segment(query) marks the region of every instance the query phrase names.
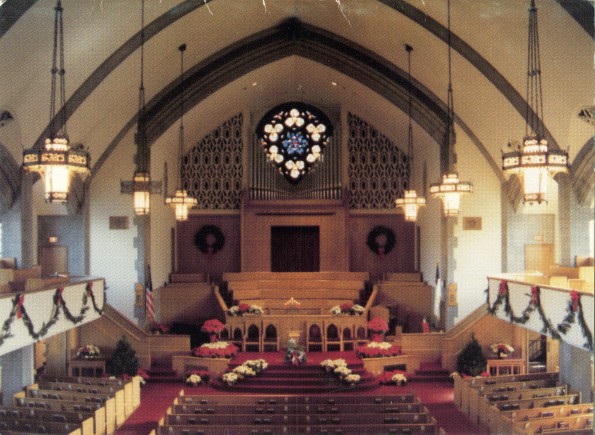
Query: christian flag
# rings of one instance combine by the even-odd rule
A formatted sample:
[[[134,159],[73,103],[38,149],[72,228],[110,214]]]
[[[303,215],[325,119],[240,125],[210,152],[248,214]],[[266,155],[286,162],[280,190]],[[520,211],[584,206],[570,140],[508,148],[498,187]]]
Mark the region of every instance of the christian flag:
[[[147,272],[145,281],[146,295],[145,303],[146,315],[146,319],[147,323],[154,321],[155,318],[154,303],[152,284],[150,265],[147,265]]]

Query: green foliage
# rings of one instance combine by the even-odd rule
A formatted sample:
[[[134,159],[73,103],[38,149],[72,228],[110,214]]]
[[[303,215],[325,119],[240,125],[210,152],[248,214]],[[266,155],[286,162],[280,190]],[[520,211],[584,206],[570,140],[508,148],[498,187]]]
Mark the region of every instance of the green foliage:
[[[136,375],[139,368],[141,367],[135,351],[127,340],[124,335],[118,342],[116,348],[111,357],[106,364],[106,370],[108,374],[118,377],[123,375],[134,376]]]
[[[484,356],[480,345],[474,335],[472,335],[471,339],[458,356],[457,361],[457,371],[461,374],[466,374],[472,376],[479,376],[486,368],[486,360]]]

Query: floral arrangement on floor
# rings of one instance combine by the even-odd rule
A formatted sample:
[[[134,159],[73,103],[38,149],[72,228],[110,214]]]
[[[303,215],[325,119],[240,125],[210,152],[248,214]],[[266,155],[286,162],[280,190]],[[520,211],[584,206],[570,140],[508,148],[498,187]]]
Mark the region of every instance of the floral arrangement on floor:
[[[202,370],[196,371],[196,370],[188,373],[186,379],[186,383],[191,386],[197,386],[203,383],[208,383],[210,376],[210,372],[207,370]]]
[[[258,359],[256,360],[248,360],[241,364],[235,367],[232,371],[224,373],[222,377],[223,382],[229,386],[235,385],[238,381],[247,377],[253,377],[259,374],[268,367],[268,363],[263,359]]]
[[[97,357],[100,355],[100,351],[99,347],[96,346],[91,344],[88,344],[79,348],[77,351],[77,357],[82,358],[90,358]]]
[[[230,358],[234,357],[238,353],[238,349],[235,345],[225,341],[216,341],[218,342],[206,343],[192,349],[192,354],[195,356],[205,358]]]
[[[295,339],[290,338],[287,343],[287,348],[285,360],[295,365],[298,365],[307,362],[307,358],[306,353],[303,346],[298,345]]]
[[[396,356],[401,354],[401,346],[395,345],[391,343],[385,341],[379,342],[372,341],[365,345],[359,346],[356,348],[356,352],[359,358],[368,358],[387,357]]]
[[[141,385],[145,385],[149,378],[149,376],[147,372],[144,369],[140,368],[139,368],[136,374],[136,376],[140,378],[140,383]]]
[[[364,307],[358,304],[354,304],[350,302],[347,302],[340,305],[335,306],[330,309],[330,313],[334,315],[362,315],[366,309]]]
[[[252,305],[244,303],[240,303],[239,305],[235,305],[231,307],[227,310],[227,314],[231,316],[256,315],[262,315],[262,309],[260,306],[253,304]]]
[[[406,372],[399,370],[384,372],[379,378],[379,383],[387,385],[394,384],[400,386],[406,385],[407,381]]]
[[[514,353],[514,349],[511,345],[504,343],[495,343],[490,346],[492,353],[498,357],[499,358],[505,358],[509,356]]]
[[[154,321],[149,324],[147,328],[150,333],[157,334],[165,334],[169,332],[169,328],[158,322]]]
[[[328,359],[321,362],[320,365],[328,372],[332,372],[339,379],[343,382],[351,385],[355,385],[361,381],[361,376],[352,372],[352,370],[348,368],[346,361],[343,359],[338,359],[334,360]]]

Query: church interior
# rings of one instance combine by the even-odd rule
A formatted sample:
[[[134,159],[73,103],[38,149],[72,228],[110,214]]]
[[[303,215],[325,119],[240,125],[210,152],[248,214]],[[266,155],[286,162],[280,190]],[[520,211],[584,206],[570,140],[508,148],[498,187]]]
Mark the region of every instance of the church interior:
[[[0,0],[0,356],[0,433],[141,434],[345,433],[472,434],[593,433],[594,388],[595,105],[594,70],[594,3],[588,0],[91,0]]]

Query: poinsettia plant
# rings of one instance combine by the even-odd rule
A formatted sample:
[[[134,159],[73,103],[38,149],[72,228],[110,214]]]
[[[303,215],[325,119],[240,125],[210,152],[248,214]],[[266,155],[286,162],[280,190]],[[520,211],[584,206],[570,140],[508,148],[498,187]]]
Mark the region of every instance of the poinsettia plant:
[[[362,346],[357,346],[356,351],[357,355],[361,358],[366,358],[387,357],[399,355],[401,354],[401,346],[394,345],[388,342],[375,342],[374,341]]]
[[[224,330],[225,326],[222,322],[217,319],[211,319],[204,322],[201,328],[202,331],[207,333],[210,334],[217,334]]]
[[[87,344],[87,345],[80,347],[77,351],[77,357],[87,358],[90,357],[96,357],[100,355],[100,351],[99,347],[96,346],[91,344]]]
[[[194,356],[205,358],[230,358],[234,357],[238,353],[238,349],[235,345],[228,342],[222,341],[217,341],[219,342],[201,344],[202,345],[191,350]]]
[[[514,353],[514,348],[510,345],[509,344],[500,342],[501,343],[494,343],[489,347],[491,347],[491,351],[497,356],[501,358],[506,357]]]
[[[368,330],[374,333],[380,334],[384,334],[389,331],[388,330],[388,323],[383,319],[379,317],[375,317],[368,322]]]

